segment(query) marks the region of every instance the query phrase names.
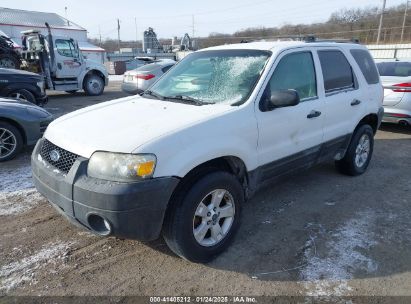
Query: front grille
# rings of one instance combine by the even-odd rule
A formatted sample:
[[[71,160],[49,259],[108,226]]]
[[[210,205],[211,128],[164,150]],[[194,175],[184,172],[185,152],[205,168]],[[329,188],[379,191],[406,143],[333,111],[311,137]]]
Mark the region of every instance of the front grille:
[[[61,148],[55,145],[46,139],[43,142],[40,152],[41,157],[50,164],[55,167],[59,170],[67,174],[69,172],[75,161],[79,156],[75,154]],[[53,161],[51,158],[52,151],[56,151],[58,153],[59,157],[57,161]]]

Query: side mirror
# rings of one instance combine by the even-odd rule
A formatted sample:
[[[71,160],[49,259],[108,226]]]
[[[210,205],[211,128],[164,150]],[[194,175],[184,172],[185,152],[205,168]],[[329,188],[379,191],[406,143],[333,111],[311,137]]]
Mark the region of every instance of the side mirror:
[[[263,111],[268,111],[272,110],[276,108],[294,106],[299,104],[300,100],[299,95],[297,91],[292,89],[287,89],[289,90],[281,90],[273,91],[271,94],[270,98],[266,101],[264,106],[262,108]]]

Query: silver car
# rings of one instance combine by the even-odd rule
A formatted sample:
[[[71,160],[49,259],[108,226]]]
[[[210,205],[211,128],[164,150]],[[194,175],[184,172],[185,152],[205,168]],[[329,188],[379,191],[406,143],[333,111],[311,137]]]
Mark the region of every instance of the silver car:
[[[122,86],[122,91],[132,94],[140,94],[146,90],[166,72],[173,66],[176,62],[172,60],[162,60],[146,65],[133,70],[128,71],[124,74]]]
[[[377,65],[381,78],[384,89],[384,100],[383,104],[384,108],[384,113],[383,122],[395,123],[406,126],[411,126],[411,61],[386,61],[377,63]]]

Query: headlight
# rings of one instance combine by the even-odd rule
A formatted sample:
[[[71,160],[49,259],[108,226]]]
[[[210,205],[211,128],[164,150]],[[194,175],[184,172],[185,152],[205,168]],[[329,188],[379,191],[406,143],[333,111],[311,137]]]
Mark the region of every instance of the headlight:
[[[156,156],[152,154],[126,154],[106,152],[95,152],[91,157],[88,164],[88,175],[96,178],[113,181],[126,182],[135,181],[152,177],[156,163]]]
[[[37,81],[37,86],[40,88],[42,93],[44,93],[44,81],[39,81],[38,83]]]

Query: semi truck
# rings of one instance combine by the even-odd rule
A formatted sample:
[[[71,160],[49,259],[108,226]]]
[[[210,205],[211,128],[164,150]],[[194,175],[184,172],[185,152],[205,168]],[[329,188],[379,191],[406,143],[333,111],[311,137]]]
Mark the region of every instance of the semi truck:
[[[87,95],[101,95],[108,84],[108,74],[104,65],[84,58],[78,46],[77,41],[69,37],[52,35],[50,26],[45,22],[48,32],[47,36],[42,35],[40,31],[32,29],[22,32],[22,50],[20,54],[20,65],[16,64],[18,68],[40,74],[44,77],[45,89],[70,92],[68,93],[74,93],[83,89]],[[5,52],[4,54],[10,55],[10,53]],[[0,52],[0,63],[2,59]]]

